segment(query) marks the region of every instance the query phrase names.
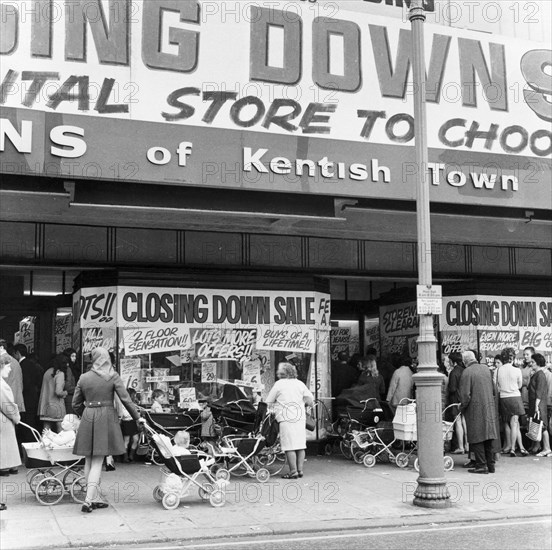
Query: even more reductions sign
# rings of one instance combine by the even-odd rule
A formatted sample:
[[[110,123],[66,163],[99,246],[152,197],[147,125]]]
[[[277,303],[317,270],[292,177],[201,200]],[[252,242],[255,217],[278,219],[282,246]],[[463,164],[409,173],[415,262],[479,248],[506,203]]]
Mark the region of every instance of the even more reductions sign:
[[[328,333],[330,329],[330,295],[314,292],[245,291],[140,287],[121,287],[83,288],[74,295],[73,310],[75,322],[88,333],[91,330],[122,328],[125,354],[130,356],[153,352],[189,349],[198,346],[198,352],[202,360],[245,359],[254,349],[314,353],[320,332]]]
[[[349,10],[339,2],[331,16],[306,2],[230,0],[109,0],[56,1],[0,0],[0,62],[2,83],[0,129],[0,171],[4,173],[136,181],[287,192],[414,200],[415,176],[411,29],[407,21]],[[431,198],[442,202],[534,207],[550,204],[549,187],[552,151],[550,124],[552,117],[549,45],[429,24],[426,28],[428,137]]]
[[[494,356],[505,347],[514,347],[517,351],[530,346],[550,357],[552,353],[552,297],[522,297],[479,295],[446,297],[443,300],[443,313],[440,317],[440,327],[449,338],[455,332],[462,341],[477,343],[483,356]]]

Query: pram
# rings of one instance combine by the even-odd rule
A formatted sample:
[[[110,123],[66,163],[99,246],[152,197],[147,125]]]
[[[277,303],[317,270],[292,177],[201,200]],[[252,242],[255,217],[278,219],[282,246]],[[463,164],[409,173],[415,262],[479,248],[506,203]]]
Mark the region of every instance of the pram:
[[[229,425],[223,412],[219,418],[220,436],[215,440],[204,441],[201,445],[215,460],[215,464],[212,469],[214,473],[221,471],[218,479],[228,479],[230,475],[255,477],[262,482],[267,481],[271,475],[277,474],[285,467],[285,453],[280,449],[279,436],[272,437],[270,443],[264,438],[264,430],[270,423],[275,422],[272,414],[268,412],[266,403],[260,402],[255,410],[255,417],[252,423],[241,423],[242,429]],[[246,426],[253,429],[249,432],[243,430]],[[241,407],[240,402],[235,402],[236,406]],[[234,420],[240,422],[235,416]]]
[[[214,420],[233,429],[247,433],[256,431],[259,425],[260,419],[258,414],[250,399],[241,387],[231,383],[227,383],[223,385],[221,398],[212,402],[211,407]]]
[[[265,483],[270,479],[270,472],[263,464],[263,456],[261,453],[265,447],[265,442],[262,436],[253,437],[249,436],[223,436],[222,443],[214,452],[214,456],[216,463],[214,466],[214,474],[216,479],[229,481],[231,475],[242,476],[246,475],[256,478],[258,482]]]
[[[407,399],[402,399],[397,409],[393,422],[393,428],[396,439],[403,441],[403,450],[396,457],[396,464],[401,468],[406,468],[409,464],[409,460],[412,455],[417,452],[417,435],[416,412],[416,405],[415,400]],[[451,422],[444,420],[445,414],[448,409],[460,405],[458,404],[451,404],[442,411],[443,418],[442,422],[443,438],[444,442],[451,440],[454,423],[458,416]],[[445,471],[451,471],[454,467],[454,461],[451,456],[444,455],[444,467]],[[415,470],[419,472],[419,460],[416,456],[414,463]],[[406,452],[405,445],[408,441],[412,447]]]
[[[210,504],[215,507],[224,506],[226,499],[224,485],[213,478],[209,468],[214,463],[214,459],[205,453],[195,451],[177,458],[173,453],[170,439],[165,435],[156,433],[153,429],[146,424],[144,428],[148,433],[153,446],[162,458],[163,466],[160,470],[161,476],[160,482],[153,490],[154,501],[161,502],[164,508],[168,510],[174,510],[178,507],[182,498],[188,495],[194,486],[198,488],[199,497],[203,500],[209,500]],[[199,476],[203,476],[203,482],[198,481]]]
[[[367,448],[367,441],[372,438],[363,436],[368,429],[381,425],[388,429],[389,425],[385,425],[385,418],[389,418],[388,403],[380,403],[376,398],[370,398],[359,402],[364,407],[346,407],[345,414],[341,413],[338,423],[338,430],[342,437],[340,444],[340,450],[344,457],[348,459],[353,459],[358,463],[362,462],[359,452]]]
[[[138,409],[150,425],[154,426],[157,431],[171,438],[179,431],[184,430],[190,433],[190,439],[194,448],[201,442],[199,436],[201,429],[200,410],[191,410],[180,413],[152,413],[148,410],[140,407]],[[157,465],[163,465],[163,460],[159,453],[148,437],[146,448],[140,454],[146,456],[146,460],[150,461]]]
[[[22,422],[18,425],[28,428],[35,438],[35,442],[21,444],[24,450],[24,463],[29,470],[26,477],[27,482],[39,503],[50,506],[56,504],[61,501],[65,493],[69,492],[76,503],[84,503],[86,495],[86,483],[81,466],[84,458],[73,454],[72,447],[51,447],[45,443],[40,433],[32,427]]]

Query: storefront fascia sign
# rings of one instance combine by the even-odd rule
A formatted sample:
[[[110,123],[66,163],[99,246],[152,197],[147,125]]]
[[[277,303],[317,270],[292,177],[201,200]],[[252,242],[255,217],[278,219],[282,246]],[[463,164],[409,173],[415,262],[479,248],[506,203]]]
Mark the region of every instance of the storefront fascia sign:
[[[212,12],[215,3],[192,0],[178,3],[179,17],[159,0],[132,2],[113,0],[105,11],[97,0],[80,3],[55,3],[59,16],[46,25],[47,10],[34,10],[35,2],[2,0],[2,48],[0,52],[4,93],[0,126],[0,172],[108,180],[120,180],[346,196],[414,200],[413,118],[410,31],[407,21],[344,10],[323,18],[306,3],[279,2],[263,7],[257,2],[238,2],[241,17],[227,18]],[[550,78],[543,68],[550,64],[550,51],[541,44],[427,24],[428,76],[427,91],[429,162],[432,201],[540,208],[550,203],[551,137],[552,106],[545,98],[551,93]],[[332,36],[341,42],[343,60],[336,62]],[[167,36],[177,36],[178,48],[159,35],[159,28],[168,28]],[[268,39],[268,29],[278,27],[281,39]],[[71,8],[72,17],[62,17]]]
[[[80,328],[119,328],[123,330],[125,348],[128,355],[175,349],[188,349],[191,344],[197,344],[206,349],[206,357],[216,358],[216,353],[229,353],[237,346],[249,346],[255,343],[258,349],[271,350],[314,352],[317,343],[328,338],[330,327],[330,295],[316,292],[295,292],[223,290],[112,286],[100,288],[83,288],[74,295],[73,310],[75,321]],[[242,333],[248,337],[247,341],[235,341]],[[250,341],[253,334],[255,342]]]

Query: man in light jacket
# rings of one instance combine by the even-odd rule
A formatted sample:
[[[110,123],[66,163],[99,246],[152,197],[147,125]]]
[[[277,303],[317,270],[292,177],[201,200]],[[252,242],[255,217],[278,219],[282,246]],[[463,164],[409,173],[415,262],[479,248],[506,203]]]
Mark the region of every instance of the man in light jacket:
[[[387,395],[387,400],[394,413],[403,398],[412,399],[414,382],[413,384],[412,359],[408,356],[400,357],[400,365],[393,374],[391,379]]]

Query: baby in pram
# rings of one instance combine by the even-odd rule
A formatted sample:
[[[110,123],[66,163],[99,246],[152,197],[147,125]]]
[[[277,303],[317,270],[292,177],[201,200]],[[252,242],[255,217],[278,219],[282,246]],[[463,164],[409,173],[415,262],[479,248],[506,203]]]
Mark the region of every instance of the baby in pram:
[[[190,434],[186,431],[183,430],[176,432],[176,433],[173,439],[174,444],[171,446],[172,452],[175,457],[178,457],[191,454],[188,448],[190,444]]]
[[[61,426],[62,432],[56,433],[48,429],[43,430],[42,441],[44,445],[50,448],[59,447],[73,447],[76,437],[76,433],[78,429],[80,422],[77,416],[73,414],[66,414],[62,422]]]

